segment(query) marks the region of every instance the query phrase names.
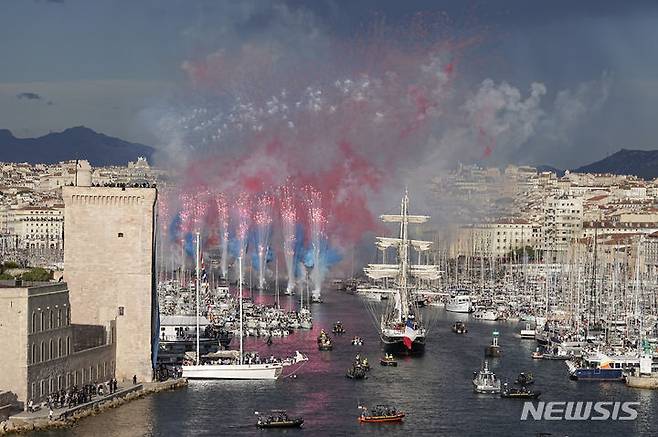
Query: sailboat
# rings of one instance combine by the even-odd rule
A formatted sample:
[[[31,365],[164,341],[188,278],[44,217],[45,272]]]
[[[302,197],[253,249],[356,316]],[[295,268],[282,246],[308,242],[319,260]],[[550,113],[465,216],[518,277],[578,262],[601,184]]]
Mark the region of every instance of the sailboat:
[[[261,363],[244,363],[243,342],[244,331],[243,326],[243,285],[242,256],[238,256],[239,272],[239,343],[240,347],[239,351],[221,351],[215,354],[210,354],[205,357],[210,362],[202,363],[200,359],[199,348],[199,331],[198,327],[199,317],[200,265],[200,235],[197,231],[196,236],[196,299],[197,339],[196,363],[192,365],[182,365],[182,376],[189,379],[253,380],[277,380],[281,375],[285,366],[307,361],[307,357],[297,351],[295,357],[286,360]]]
[[[411,265],[409,261],[411,248],[419,253],[429,250],[433,242],[409,239],[408,232],[408,224],[421,224],[427,222],[430,217],[423,215],[408,215],[409,201],[408,192],[405,192],[401,205],[400,215],[383,215],[379,218],[386,223],[400,223],[399,238],[377,237],[377,245],[380,250],[394,248],[397,252],[398,264],[369,264],[364,270],[367,276],[374,280],[393,279],[397,284],[388,291],[393,297],[393,305],[387,305],[386,309],[380,319],[380,337],[387,353],[404,354],[420,354],[424,352],[427,329],[423,322],[421,313],[418,309],[418,300],[416,295],[418,280],[437,280],[439,276],[438,265]]]

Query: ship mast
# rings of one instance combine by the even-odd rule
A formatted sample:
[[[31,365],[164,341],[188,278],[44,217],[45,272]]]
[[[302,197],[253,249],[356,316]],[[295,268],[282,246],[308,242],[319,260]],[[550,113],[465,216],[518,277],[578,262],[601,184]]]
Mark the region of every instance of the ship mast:
[[[409,246],[408,239],[408,194],[405,189],[405,194],[402,200],[401,207],[401,216],[400,229],[401,241],[399,247],[400,265],[399,282],[400,304],[400,321],[405,321],[409,308],[407,296],[407,279]]]

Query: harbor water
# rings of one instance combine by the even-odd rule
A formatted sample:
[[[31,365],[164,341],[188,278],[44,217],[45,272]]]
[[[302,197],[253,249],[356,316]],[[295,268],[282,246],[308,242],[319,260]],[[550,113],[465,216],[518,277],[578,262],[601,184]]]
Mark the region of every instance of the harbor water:
[[[438,319],[428,336],[425,356],[399,359],[398,367],[381,367],[378,362],[382,354],[374,321],[361,297],[331,291],[324,294],[325,303],[313,305],[314,327],[312,331],[300,330],[285,338],[277,338],[270,347],[263,339],[247,338],[245,351],[259,350],[262,356],[291,354],[298,350],[308,353],[310,360],[292,377],[266,382],[191,381],[187,388],[146,397],[96,416],[84,419],[71,428],[31,434],[35,436],[185,436],[298,435],[331,436],[366,435],[533,436],[548,432],[553,436],[657,436],[658,391],[628,389],[623,383],[587,383],[568,380],[565,362],[532,360],[530,355],[537,345],[531,340],[521,340],[518,335],[520,324],[508,322],[482,322],[469,319],[469,315],[448,313],[441,308],[424,309],[435,312]],[[541,401],[639,401],[637,420],[631,421],[547,421],[521,420],[523,401],[473,394],[471,383],[473,372],[481,367],[485,346],[489,345],[494,329],[500,332],[501,358],[490,359],[490,367],[499,377],[512,383],[520,372],[532,372],[536,381],[532,389],[541,391]],[[390,404],[406,412],[407,416],[403,424],[358,424],[359,405],[371,406],[379,403]],[[286,409],[291,416],[301,415],[306,420],[302,429],[278,430],[257,430],[255,411],[265,412],[273,409]],[[316,339],[321,327],[329,332],[337,319],[343,323],[347,333],[335,338],[334,351],[322,352],[317,351]],[[369,359],[372,368],[366,380],[350,380],[344,376],[357,352]],[[468,333],[460,336],[450,331],[455,319],[467,322]],[[272,295],[253,293],[256,303],[272,303]],[[295,296],[282,298],[282,306],[296,306]],[[355,334],[366,341],[360,348],[350,344]]]

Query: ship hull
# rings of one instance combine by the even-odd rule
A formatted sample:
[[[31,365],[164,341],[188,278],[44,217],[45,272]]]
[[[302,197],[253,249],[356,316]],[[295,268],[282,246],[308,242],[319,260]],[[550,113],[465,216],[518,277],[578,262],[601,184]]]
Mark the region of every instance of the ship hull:
[[[400,356],[417,355],[422,355],[425,351],[425,337],[417,337],[412,343],[411,350],[404,343],[403,337],[386,335],[382,334],[381,337],[385,352]]]

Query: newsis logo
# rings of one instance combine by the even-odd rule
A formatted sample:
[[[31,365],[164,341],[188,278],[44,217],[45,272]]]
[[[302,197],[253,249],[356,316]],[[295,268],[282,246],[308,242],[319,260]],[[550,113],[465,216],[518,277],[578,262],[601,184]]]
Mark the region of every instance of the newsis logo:
[[[530,402],[524,402],[521,418],[522,421],[531,420],[546,420],[554,421],[558,420],[579,421],[584,421],[588,420],[597,421],[615,420],[616,421],[631,421],[636,419],[638,415],[636,408],[641,403],[637,402],[588,401],[550,402],[541,401],[536,403]]]

